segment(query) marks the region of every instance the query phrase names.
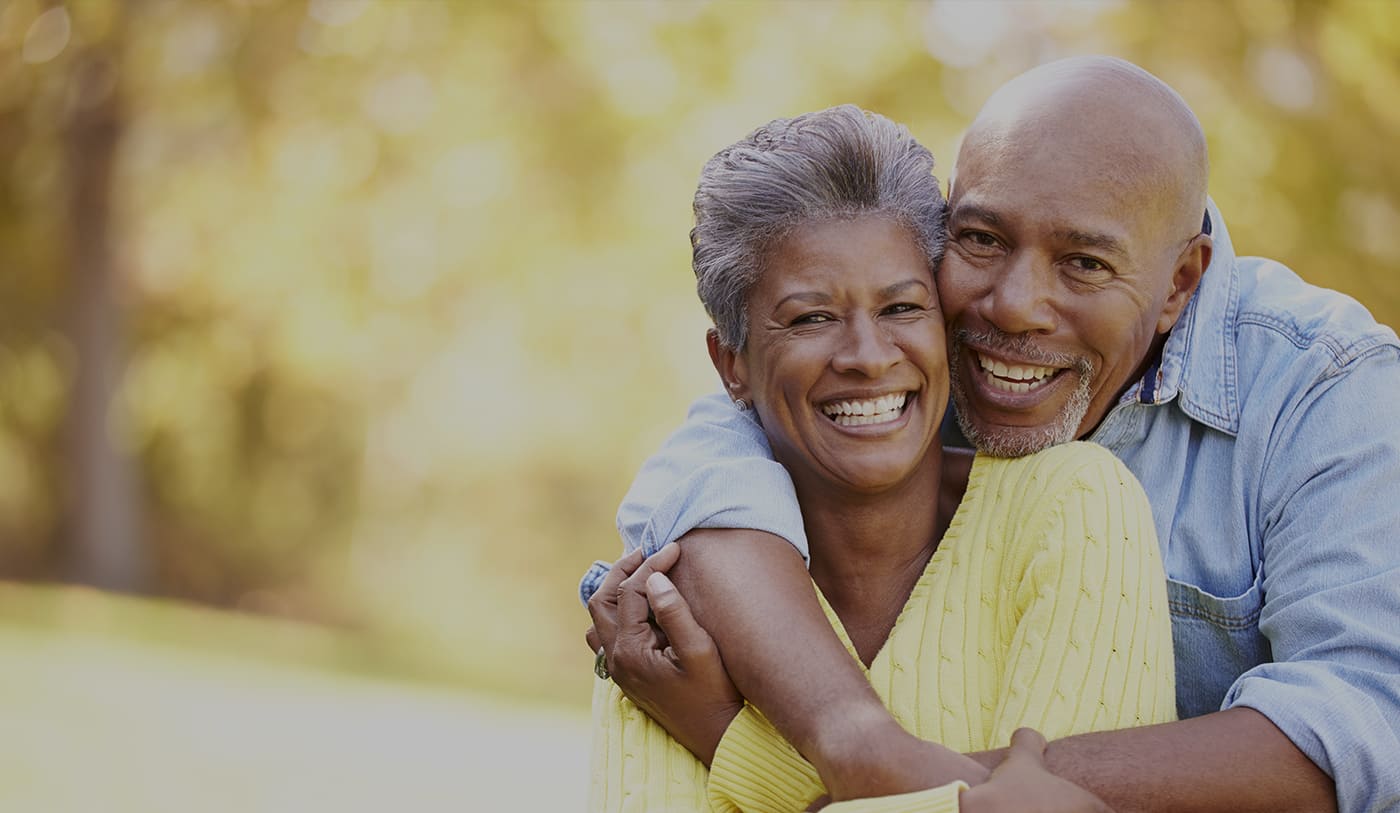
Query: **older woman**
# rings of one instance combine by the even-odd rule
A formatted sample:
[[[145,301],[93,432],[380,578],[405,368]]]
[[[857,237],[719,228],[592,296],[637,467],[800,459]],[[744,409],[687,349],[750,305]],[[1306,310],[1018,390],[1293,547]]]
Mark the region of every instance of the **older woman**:
[[[1145,495],[1122,463],[1098,447],[1075,442],[1020,459],[976,458],[960,502],[939,499],[946,488],[938,430],[949,395],[945,335],[932,275],[942,249],[943,204],[929,152],[888,119],[846,106],[768,124],[706,163],[695,199],[693,262],[701,298],[716,326],[708,335],[709,352],[735,408],[752,414],[794,485],[809,543],[811,579],[827,617],[898,722],[933,744],[928,756],[943,784],[916,793],[832,804],[834,810],[958,810],[960,791],[987,781],[987,773],[960,753],[1005,745],[1021,725],[1055,736],[1169,720],[1174,714],[1171,643],[1162,570]],[[594,694],[595,741],[590,810],[799,810],[824,794],[819,776],[753,707],[741,705],[713,658],[693,675],[695,703],[731,708],[719,733],[676,723],[675,709],[650,709],[673,724],[673,737],[609,681],[600,679]],[[675,594],[659,573],[629,590],[623,579],[641,560],[636,554],[603,578],[590,607],[598,626],[644,625],[646,592],[658,606]],[[696,628],[675,626],[670,634],[701,635]]]

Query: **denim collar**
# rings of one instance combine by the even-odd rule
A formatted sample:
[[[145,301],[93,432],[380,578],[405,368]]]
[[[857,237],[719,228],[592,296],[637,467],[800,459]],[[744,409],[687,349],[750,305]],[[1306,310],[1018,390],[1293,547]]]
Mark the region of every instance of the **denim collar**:
[[[1240,283],[1232,243],[1223,219],[1213,201],[1209,201],[1207,209],[1212,226],[1213,248],[1212,258],[1195,293],[1169,335],[1158,360],[1150,366],[1142,379],[1124,395],[1124,401],[1160,405],[1176,399],[1184,413],[1203,424],[1232,435],[1237,434],[1240,420],[1236,359],[1235,328],[1239,305]]]

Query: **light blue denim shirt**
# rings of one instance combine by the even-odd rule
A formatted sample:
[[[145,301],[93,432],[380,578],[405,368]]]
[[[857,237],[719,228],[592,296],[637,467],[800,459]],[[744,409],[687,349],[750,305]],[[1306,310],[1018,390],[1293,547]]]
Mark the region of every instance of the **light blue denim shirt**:
[[[1342,811],[1400,811],[1400,341],[1353,299],[1306,284],[1286,268],[1269,260],[1235,256],[1221,217],[1212,205],[1215,253],[1200,286],[1153,368],[1127,391],[1090,438],[1118,455],[1140,480],[1150,499],[1169,581],[1180,717],[1240,706],[1263,712],[1335,781]],[[694,527],[748,527],[783,535],[806,556],[806,542],[791,482],[772,459],[758,423],[717,394],[696,402],[685,424],[645,466],[617,514],[626,549],[656,549]],[[580,587],[586,599],[605,571],[595,566]]]

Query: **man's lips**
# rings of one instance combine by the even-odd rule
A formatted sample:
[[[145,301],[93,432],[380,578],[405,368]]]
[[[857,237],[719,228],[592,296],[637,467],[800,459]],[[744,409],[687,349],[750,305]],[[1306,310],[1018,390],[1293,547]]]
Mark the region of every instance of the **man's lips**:
[[[1027,393],[1045,386],[1066,368],[1040,365],[1026,362],[1006,362],[973,350],[973,355],[982,373],[981,378],[992,389],[1014,394]]]

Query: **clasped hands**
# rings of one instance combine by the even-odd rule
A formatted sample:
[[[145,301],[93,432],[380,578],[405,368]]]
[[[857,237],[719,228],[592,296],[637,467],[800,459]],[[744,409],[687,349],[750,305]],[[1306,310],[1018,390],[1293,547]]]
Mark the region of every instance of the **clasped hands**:
[[[601,651],[606,671],[625,695],[706,765],[710,765],[723,734],[743,706],[743,698],[731,680],[712,637],[697,623],[684,599],[666,575],[680,558],[680,547],[673,542],[645,560],[639,549],[618,560],[587,605],[593,622],[585,637],[591,653]],[[1113,813],[1098,797],[1050,772],[1045,763],[1046,739],[1032,728],[1017,729],[1003,759],[992,768],[987,781],[964,792],[959,801],[964,813]],[[822,797],[807,810],[820,810],[828,801]]]
[[[670,543],[645,561],[640,549],[618,560],[587,605],[593,622],[585,637],[591,651],[603,650],[607,672],[633,703],[643,710],[708,767],[712,761],[716,747],[729,724],[743,707],[743,699],[730,679],[711,636],[694,620],[687,604],[665,574],[679,558],[679,546]]]

